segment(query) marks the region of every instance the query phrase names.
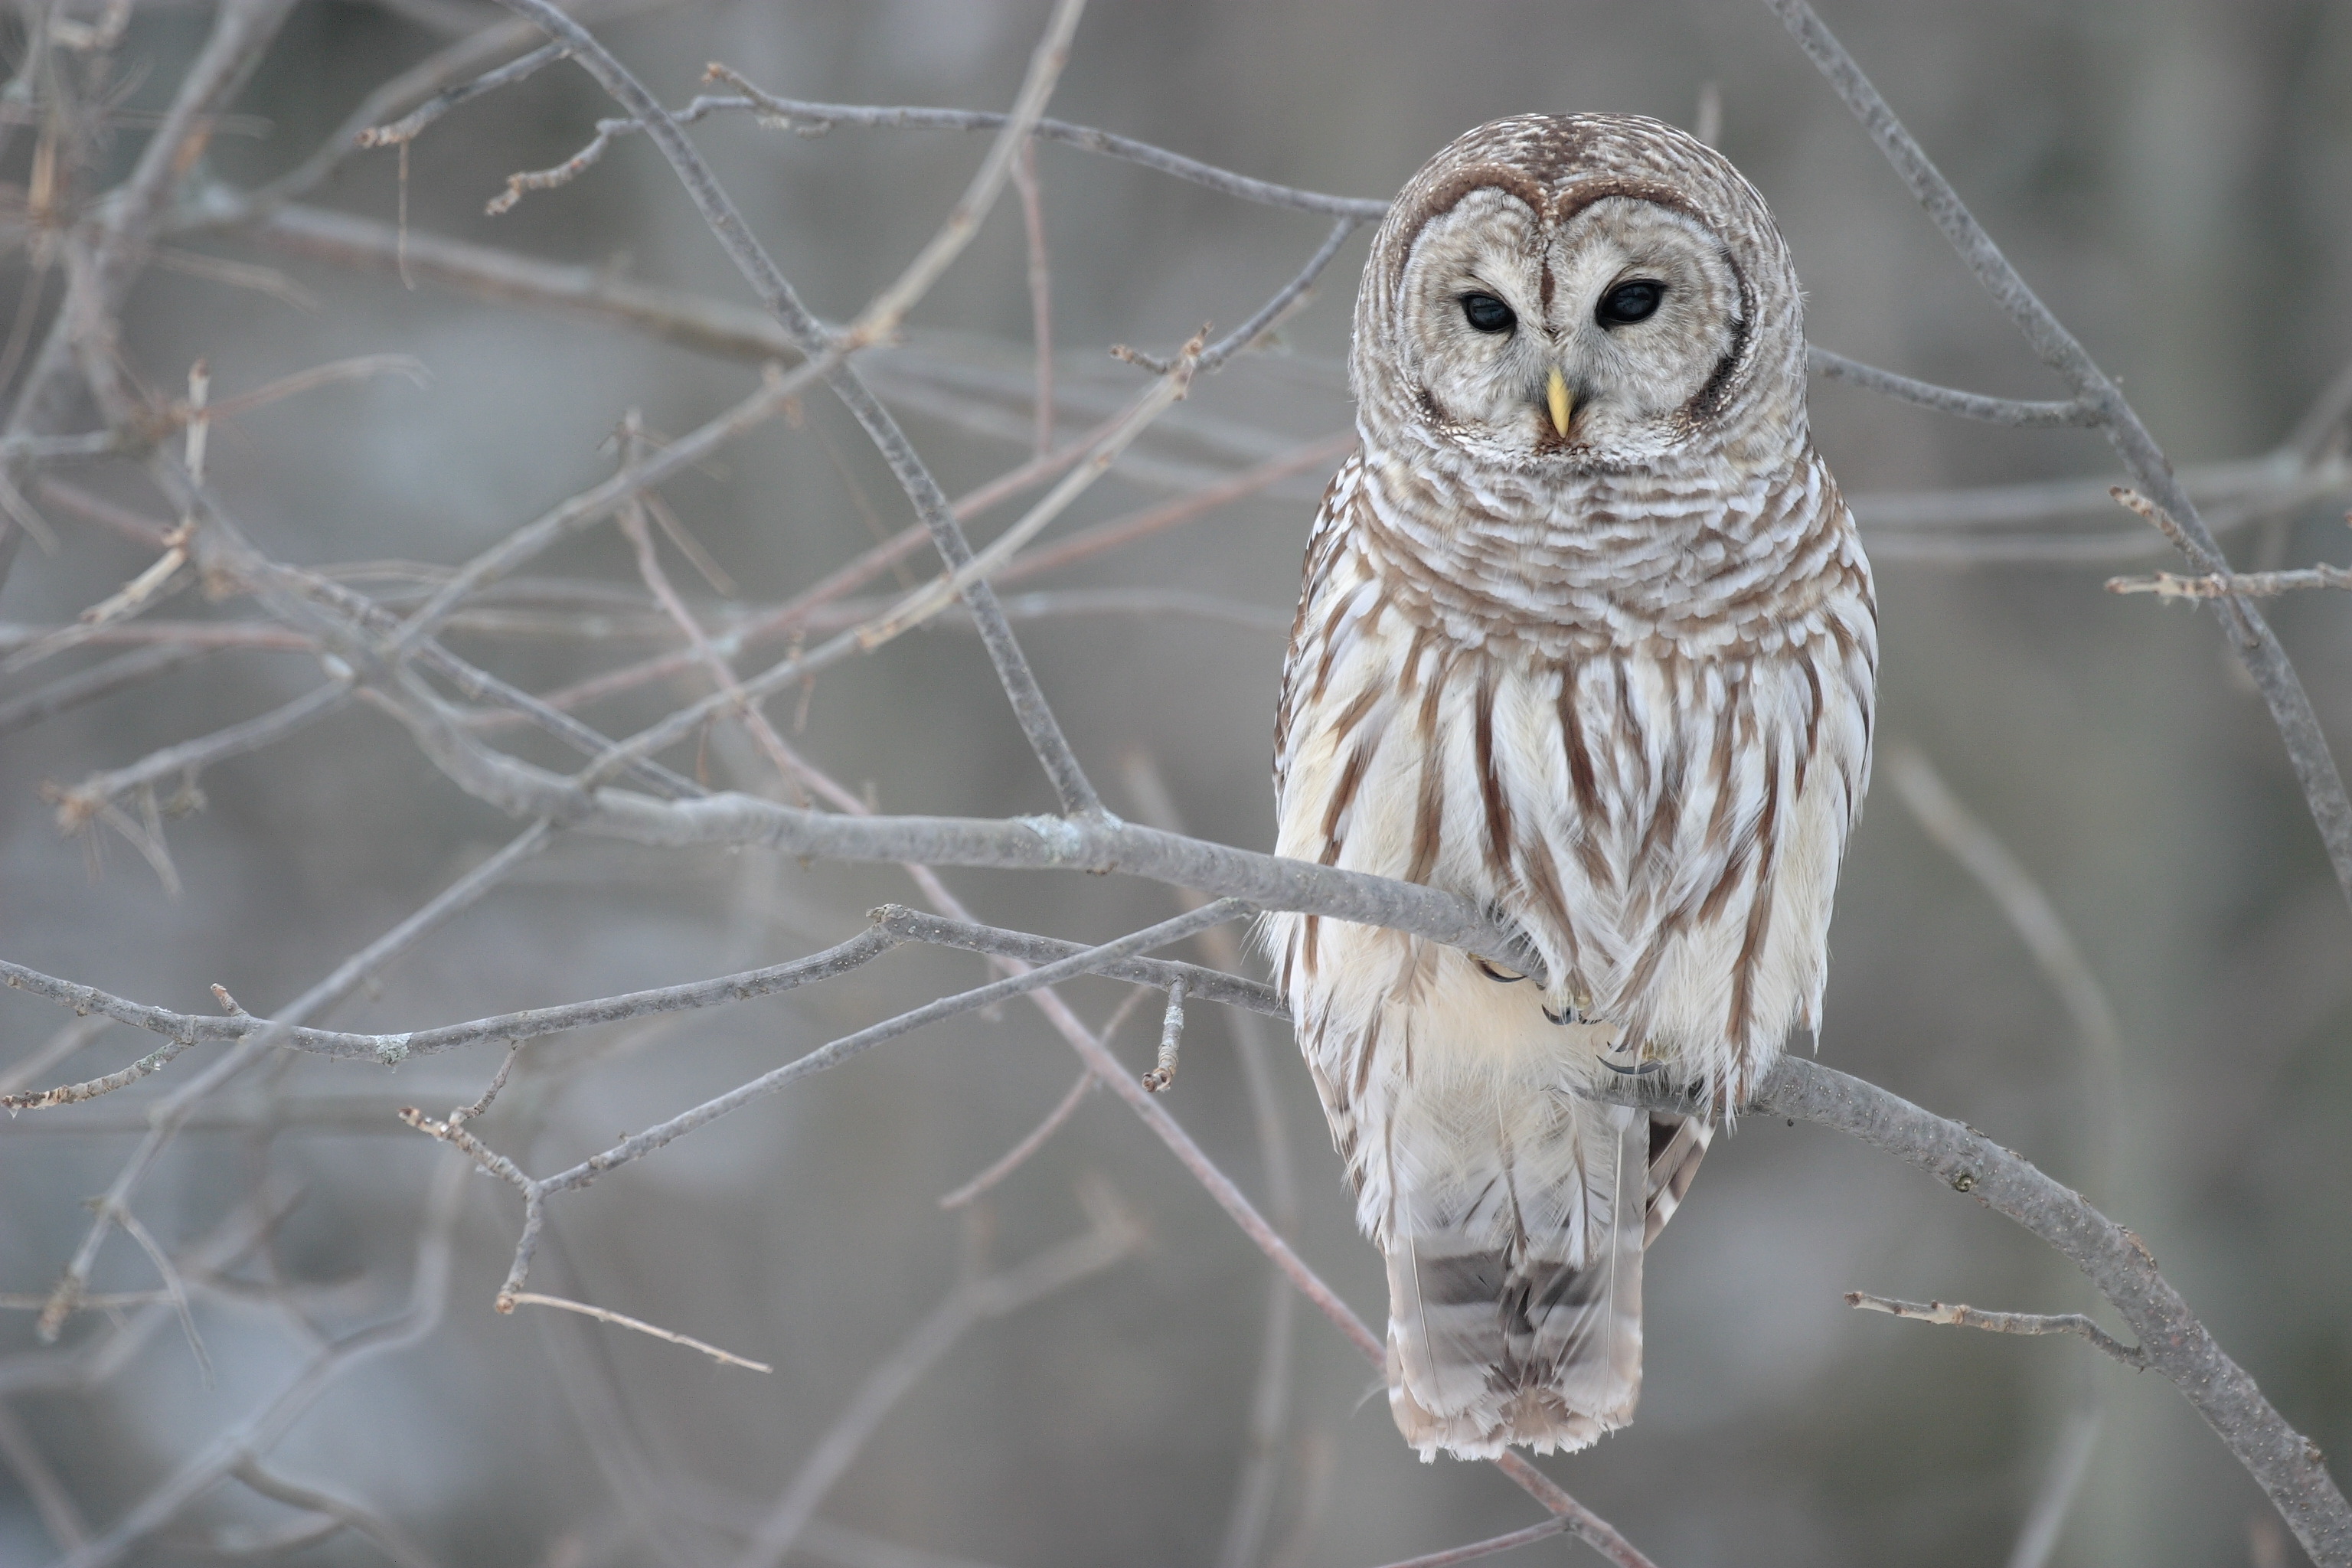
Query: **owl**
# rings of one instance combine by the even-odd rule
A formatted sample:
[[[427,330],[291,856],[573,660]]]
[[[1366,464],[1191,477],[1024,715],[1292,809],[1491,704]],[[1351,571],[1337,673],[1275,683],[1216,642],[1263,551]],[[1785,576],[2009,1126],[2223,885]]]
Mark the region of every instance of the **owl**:
[[[1455,140],[1407,184],[1374,239],[1358,295],[1350,369],[1361,447],[1329,483],[1313,528],[1281,691],[1275,762],[1280,855],[1444,888],[1484,908],[1523,942],[1515,952],[1466,952],[1393,931],[1296,913],[1268,922],[1280,981],[1366,1232],[1384,1254],[1391,1293],[1386,1374],[1396,1424],[1424,1458],[1580,1448],[1631,1419],[1640,1386],[1643,1255],[1686,1190],[1714,1129],[1752,1093],[1793,1027],[1818,1031],[1835,874],[1868,782],[1877,651],[1872,579],[1847,508],[1809,436],[1801,296],[1790,255],[1760,195],[1706,144],[1648,118],[1583,114],[1503,119]],[[1638,1111],[1596,1099],[1595,1089],[1647,1073],[1692,1089],[1705,1115]]]

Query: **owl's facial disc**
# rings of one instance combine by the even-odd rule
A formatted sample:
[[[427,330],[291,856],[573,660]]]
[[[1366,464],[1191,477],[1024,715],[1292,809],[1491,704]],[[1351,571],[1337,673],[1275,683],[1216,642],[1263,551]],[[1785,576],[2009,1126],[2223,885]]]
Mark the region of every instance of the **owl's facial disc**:
[[[1554,224],[1516,192],[1490,186],[1473,189],[1416,235],[1401,282],[1402,336],[1420,381],[1422,415],[1436,433],[1489,459],[1520,467],[1555,465],[1586,470],[1638,465],[1702,436],[1705,394],[1727,369],[1742,342],[1745,310],[1738,274],[1723,247],[1703,225],[1678,210],[1633,196],[1608,196],[1577,206]]]

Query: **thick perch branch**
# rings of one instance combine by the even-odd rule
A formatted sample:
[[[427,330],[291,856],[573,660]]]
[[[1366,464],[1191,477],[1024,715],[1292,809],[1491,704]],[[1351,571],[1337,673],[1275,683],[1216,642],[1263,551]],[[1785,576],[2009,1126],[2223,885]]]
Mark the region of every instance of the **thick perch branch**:
[[[2315,1563],[2328,1568],[2352,1563],[2352,1510],[2325,1468],[2317,1447],[2287,1424],[2244,1370],[2227,1355],[2162,1274],[2141,1240],[2020,1156],[1961,1124],[1945,1120],[1864,1081],[1793,1057],[1784,1057],[1767,1079],[1753,1109],[1833,1126],[1927,1173],[2032,1231],[2082,1269],[2135,1331],[2147,1363],[2176,1385],[2260,1484]]]

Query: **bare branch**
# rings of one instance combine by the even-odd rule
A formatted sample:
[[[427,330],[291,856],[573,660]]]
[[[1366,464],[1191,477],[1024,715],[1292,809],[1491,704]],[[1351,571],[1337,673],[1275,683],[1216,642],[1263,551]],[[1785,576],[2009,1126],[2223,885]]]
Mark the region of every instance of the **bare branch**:
[[[1149,1092],[1160,1093],[1171,1087],[1177,1072],[1180,1047],[1184,1022],[1183,1003],[1185,993],[1184,982],[1180,978],[1169,988],[1155,1068],[1141,1076],[1140,1084]]]
[[[2109,579],[2105,585],[2108,592],[2119,595],[2153,594],[2165,600],[2211,600],[2244,596],[2267,597],[2304,589],[2352,590],[2352,569],[2321,563],[2309,568],[2247,574],[2220,573],[2199,576],[2184,576],[2164,572],[2145,577],[2119,577]]]
[[[465,597],[572,533],[605,517],[630,498],[703,460],[730,440],[782,412],[795,393],[816,375],[814,365],[788,374],[772,368],[757,389],[722,415],[623,468],[611,479],[567,500],[507,537],[460,569],[403,624],[394,651],[414,649]]]
[[[1279,1269],[1268,1270],[1257,1370],[1249,1407],[1246,1444],[1216,1562],[1218,1568],[1255,1568],[1283,1472],[1284,1443],[1290,1419],[1297,1297]],[[1279,1235],[1295,1239],[1300,1217],[1296,1170],[1271,1062],[1272,1049],[1257,1013],[1237,1009],[1229,1020],[1231,1036],[1249,1098],[1261,1162],[1268,1216]],[[1135,752],[1122,765],[1123,781],[1145,822],[1164,831],[1183,832],[1183,817],[1150,753]],[[1200,942],[1207,958],[1228,972],[1243,968],[1241,944],[1228,926],[1203,934]],[[1198,895],[1179,892],[1179,900],[1197,900]]]
[[[764,1373],[772,1373],[772,1365],[733,1354],[707,1342],[614,1311],[571,1300],[528,1291],[502,1293],[496,1303],[502,1313],[518,1305],[536,1305],[564,1310],[625,1328],[697,1351],[723,1364],[740,1366]]]
[[[541,1181],[539,1185],[549,1193],[575,1189],[798,1079],[832,1068],[873,1047],[933,1022],[1098,970],[1121,958],[1170,943],[1252,912],[1236,900],[1222,900],[1061,960],[916,1007],[831,1042]]]
[[[136,277],[189,149],[209,135],[219,110],[247,78],[289,9],[292,0],[223,0],[204,46],[191,62],[161,125],[142,149],[135,165],[106,204],[85,267],[72,275],[66,309],[59,311],[26,376],[1,437],[53,434],[68,408],[84,323],[112,321]],[[14,550],[12,529],[0,525],[0,575],[4,575]]]
[[[2069,1014],[2082,1046],[2090,1140],[2086,1167],[2103,1193],[2117,1192],[2115,1164],[2124,1084],[2124,1044],[2120,1023],[2110,998],[2042,888],[1997,837],[1965,807],[1916,747],[1894,747],[1885,763],[1902,799],[1924,828],[1991,896]]]
[[[288,203],[299,200],[321,184],[362,145],[360,138],[372,129],[526,47],[540,33],[529,22],[506,18],[471,31],[375,89],[295,167],[249,192],[236,193],[215,184],[200,191],[172,215],[167,227],[173,231],[236,226],[268,219]],[[649,8],[649,0],[581,0],[571,8],[583,22],[609,18]]]
[[[114,1073],[40,1091],[10,1093],[0,1097],[0,1108],[12,1112],[26,1110],[41,1110],[86,1101],[133,1083],[163,1068],[196,1042],[194,1038],[173,1038],[171,1043]],[[7,972],[6,978],[12,987],[18,984],[18,975]],[[37,989],[29,983],[25,988]]]
[[[1207,511],[1254,493],[1293,475],[1317,471],[1336,463],[1353,448],[1357,437],[1349,430],[1302,446],[1220,482],[1153,507],[1080,531],[1053,545],[1037,548],[1017,557],[994,577],[1002,586],[1051,571],[1198,518]]]
[[[1013,1312],[1108,1267],[1133,1252],[1142,1234],[1107,1189],[1097,1188],[1087,1204],[1095,1224],[1088,1233],[1055,1246],[1000,1274],[961,1281],[898,1350],[873,1369],[803,1463],[735,1563],[735,1568],[777,1568],[812,1520],[817,1508],[886,1415],[978,1323]]]
[[[2225,568],[2218,547],[2173,468],[2120,391],[2023,280],[1842,46],[1803,0],[1765,0],[1830,81],[1963,259],[2045,363],[2074,389],[2076,401],[2093,412],[2139,491],[2178,521],[2194,563],[2208,573]],[[2247,600],[2227,600],[2241,657],[2270,709],[2344,894],[2352,901],[2352,802],[2305,689],[2273,631]]]
[[[113,1020],[101,1015],[85,1015],[62,1026],[48,1041],[0,1071],[0,1093],[10,1092],[39,1078],[88,1046],[113,1024]]]
[[[523,80],[545,66],[564,58],[569,51],[561,44],[547,44],[464,84],[441,91],[400,120],[361,131],[353,139],[357,146],[365,149],[408,143],[451,109],[476,97]]]
[[[434,1562],[391,1521],[377,1511],[340,1495],[289,1481],[267,1469],[257,1459],[248,1459],[232,1471],[236,1479],[263,1497],[323,1517],[341,1527],[352,1529],[374,1542],[400,1568],[434,1568]]]
[[[1335,223],[1326,238],[1303,268],[1239,328],[1199,352],[1198,369],[1204,374],[1216,371],[1235,353],[1251,346],[1306,301],[1313,284],[1361,221],[1352,217],[1342,217]],[[1181,360],[1162,360],[1132,349],[1115,349],[1117,355],[1161,375],[1171,373]]]
[[[2052,402],[2023,401],[1996,398],[1935,385],[1869,365],[1815,346],[1808,351],[1813,374],[1861,386],[1916,405],[1973,420],[2024,427],[2088,426],[2099,424],[2099,414],[2078,399]]]
[[[948,575],[920,588],[887,614],[856,629],[857,646],[868,651],[918,626],[997,574],[1019,550],[1107,470],[1127,447],[1153,419],[1185,395],[1195,368],[1198,339],[1180,354],[1176,362],[1072,470],[1014,524]]]
[[[327,1390],[366,1363],[415,1344],[436,1326],[444,1308],[451,1266],[451,1235],[462,1186],[463,1165],[448,1165],[431,1189],[408,1300],[399,1314],[332,1341],[315,1353],[285,1387],[242,1421],[227,1427],[100,1533],[61,1559],[56,1568],[107,1568],[219,1482],[271,1449]]]
[[[208,1390],[215,1386],[215,1380],[211,1360],[195,1325],[184,1286],[171,1258],[134,1214],[125,1207],[114,1215],[117,1223],[148,1258],[163,1280],[165,1295],[173,1308],[198,1368],[202,1385]]]
[[[1834,1126],[1966,1193],[2032,1231],[2080,1268],[2125,1319],[2139,1341],[2148,1366],[2171,1380],[2262,1487],[2316,1563],[2333,1567],[2352,1561],[2352,1510],[2329,1476],[2315,1446],[2284,1421],[2250,1376],[2224,1352],[2158,1268],[2140,1240],[2019,1156],[1973,1131],[1932,1114],[1876,1086],[1797,1058],[1784,1057],[1768,1079],[1752,1109]]]
[[[95,1221],[56,1288],[36,1331],[44,1343],[53,1342],[63,1321],[82,1294],[115,1215],[124,1208],[192,1109],[213,1090],[242,1070],[302,1019],[334,1004],[443,922],[469,907],[546,844],[552,826],[543,819],[531,826],[368,946],[356,952],[291,1003],[278,1020],[240,1039],[236,1047],[151,1110],[146,1133],[105,1194]],[[236,1025],[250,1019],[205,1020]]]
[[[209,650],[183,642],[165,642],[130,652],[82,669],[0,704],[0,737],[89,703],[176,670],[202,658]]]
[[[1034,161],[1034,138],[1024,141],[1010,172],[1021,204],[1028,260],[1027,272],[1032,309],[1032,330],[1035,383],[1034,456],[1043,458],[1053,450],[1054,405],[1053,348],[1050,259]]]
[[[1246,201],[1346,218],[1356,224],[1377,223],[1388,211],[1389,201],[1347,198],[1293,188],[1226,171],[1140,142],[1099,130],[1042,118],[1032,130],[1036,138],[1132,163]],[[685,113],[697,115],[720,110],[747,110],[773,118],[806,133],[824,132],[837,125],[881,128],[938,129],[968,132],[1000,131],[1009,121],[1006,114],[956,110],[835,104],[787,99],[762,91],[728,67],[713,65],[709,74],[745,93],[742,100],[700,99]]]
[[[1570,1526],[1566,1517],[1556,1517],[1512,1532],[1468,1544],[1389,1563],[1384,1568],[1444,1568],[1506,1552],[1564,1532]]]
[[[334,678],[276,710],[201,738],[164,749],[121,770],[93,774],[71,788],[50,786],[43,795],[57,805],[57,820],[62,832],[79,832],[104,805],[130,793],[177,777],[192,778],[214,763],[265,747],[341,710],[352,695],[352,681]]]
[[[849,363],[832,357],[877,340],[871,327],[886,321],[891,332],[921,289],[906,284],[919,275],[925,285],[970,236],[966,228],[950,244],[945,232],[889,290],[835,348],[760,243],[691,142],[654,96],[584,29],[545,0],[499,0],[570,46],[576,59],[647,130],[743,276],[858,421],[898,479],[950,571],[962,572],[973,552],[943,493],[898,425]],[[1104,816],[1098,799],[1074,755],[986,582],[976,579],[963,593],[1019,723],[1054,785],[1065,815],[1092,819]],[[966,196],[972,225],[994,193],[1049,91],[1063,58],[1051,41],[1075,24],[1075,13],[1058,5],[1047,39],[1034,55],[1015,110]]]
[[[13,963],[0,963],[0,975],[10,986],[149,1031],[173,1037],[172,1055],[195,1042],[268,1038],[280,1047],[342,1059],[371,1060],[388,1065],[494,1039],[524,1040],[599,1024],[744,1001],[843,974],[898,945],[904,939],[878,925],[808,958],[702,982],[498,1016],[403,1035],[346,1033],[243,1016],[211,1017],[175,1014],[64,982]],[[45,1096],[12,1096],[5,1104],[15,1110],[89,1099],[101,1089],[54,1100]]]
[[[939,1206],[949,1211],[963,1207],[993,1188],[1036,1152],[1066,1123],[1097,1084],[1092,1073],[1081,1072],[1066,1093],[1040,1123],[1002,1156],[966,1183],[939,1198]],[[1100,1033],[1107,1037],[1112,1031],[1108,1026]],[[1130,994],[1131,998],[1146,994],[1139,990]]]
[[[2046,1568],[2082,1483],[2103,1423],[2101,1412],[2094,1405],[2074,1411],[2063,1429],[2042,1488],[2031,1508],[2005,1568]]]
[[[969,244],[1020,157],[1066,64],[1085,0],[1058,0],[1033,55],[1029,70],[1013,106],[967,189],[927,246],[898,279],[866,308],[847,333],[853,346],[892,341],[909,310]]]
[[[2071,1333],[2085,1339],[2102,1352],[2136,1370],[2145,1370],[2148,1358],[2144,1349],[2121,1342],[2084,1315],[2073,1313],[2049,1315],[1982,1310],[1961,1304],[1912,1302],[1851,1290],[1843,1298],[1851,1307],[1927,1322],[1973,1328],[1995,1332],[2028,1335]]]
[[[32,1504],[35,1511],[60,1551],[69,1552],[79,1548],[88,1538],[88,1524],[72,1497],[15,1414],[0,1403],[0,1464],[5,1464]]]

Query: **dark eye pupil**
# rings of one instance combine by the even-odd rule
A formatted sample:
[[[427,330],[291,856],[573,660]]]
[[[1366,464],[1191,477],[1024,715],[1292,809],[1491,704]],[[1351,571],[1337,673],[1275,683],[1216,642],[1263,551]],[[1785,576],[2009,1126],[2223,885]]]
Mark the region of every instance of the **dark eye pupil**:
[[[1638,279],[1621,284],[1605,295],[1596,312],[1597,320],[1605,326],[1640,321],[1651,316],[1658,307],[1664,295],[1664,285],[1654,280]]]
[[[1460,302],[1468,323],[1475,330],[1491,333],[1509,331],[1516,324],[1516,315],[1508,305],[1492,295],[1481,292],[1473,292],[1461,297]]]

